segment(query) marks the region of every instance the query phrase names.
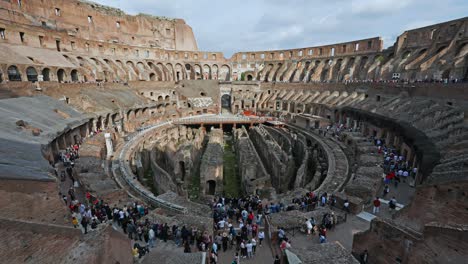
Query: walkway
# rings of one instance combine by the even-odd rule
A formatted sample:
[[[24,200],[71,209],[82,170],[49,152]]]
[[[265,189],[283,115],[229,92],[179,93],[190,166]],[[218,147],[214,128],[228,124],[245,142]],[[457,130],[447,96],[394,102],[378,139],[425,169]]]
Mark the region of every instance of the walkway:
[[[256,253],[253,258],[249,259],[245,258],[241,258],[240,263],[245,264],[243,263],[262,264],[269,264],[273,263],[274,258],[273,258],[270,246],[270,242],[266,236],[262,246],[259,246],[257,240],[257,248]],[[219,251],[218,258],[218,264],[231,264],[234,258],[235,254],[236,245],[233,245],[233,249],[229,249],[225,252],[222,251],[222,247]]]

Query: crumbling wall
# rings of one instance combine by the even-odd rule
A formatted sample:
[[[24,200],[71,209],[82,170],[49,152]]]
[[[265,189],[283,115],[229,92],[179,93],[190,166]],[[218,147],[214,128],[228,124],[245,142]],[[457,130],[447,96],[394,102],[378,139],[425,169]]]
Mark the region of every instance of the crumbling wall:
[[[234,133],[235,147],[237,159],[239,174],[241,178],[241,185],[242,189],[245,194],[259,194],[261,197],[270,196],[272,191],[271,186],[271,179],[264,166],[253,144],[245,127],[238,129],[234,129]]]
[[[223,131],[220,129],[212,129],[208,136],[209,136],[209,140],[205,151],[203,154],[201,163],[200,168],[200,176],[202,188],[202,193],[210,195],[221,194],[223,189],[223,148],[224,144],[223,135]]]
[[[263,129],[260,127],[254,127],[249,130],[249,135],[253,143],[267,170],[271,177],[271,182],[274,188],[280,193],[287,191],[289,187],[290,182],[294,174],[288,174],[288,167],[290,159],[288,156],[274,140],[265,129]]]

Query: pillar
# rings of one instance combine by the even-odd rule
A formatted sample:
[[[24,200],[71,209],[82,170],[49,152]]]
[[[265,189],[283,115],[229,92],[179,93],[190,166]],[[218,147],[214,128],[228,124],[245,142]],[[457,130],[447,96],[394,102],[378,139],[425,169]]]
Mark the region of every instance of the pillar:
[[[350,117],[346,117],[346,128],[349,128],[351,125],[351,118]]]
[[[105,137],[107,153],[107,159],[109,159],[113,154],[113,149],[112,138],[110,133],[105,133]]]
[[[353,120],[353,131],[356,131],[358,126],[358,121],[357,120]]]

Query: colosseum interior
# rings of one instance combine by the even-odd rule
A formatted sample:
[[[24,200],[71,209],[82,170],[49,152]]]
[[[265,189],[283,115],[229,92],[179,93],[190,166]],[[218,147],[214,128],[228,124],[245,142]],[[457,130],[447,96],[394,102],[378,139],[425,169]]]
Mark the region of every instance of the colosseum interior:
[[[402,32],[390,47],[384,48],[382,38],[377,37],[321,46],[294,49],[239,52],[227,59],[221,52],[199,51],[192,29],[184,20],[142,14],[129,16],[121,10],[81,0],[32,1],[0,0],[0,263],[214,263],[215,254],[219,263],[231,263],[243,238],[248,248],[253,236],[257,241],[256,253],[252,259],[239,258],[246,263],[272,263],[277,255],[281,263],[466,263],[468,256],[468,17]],[[307,234],[311,217],[315,220],[311,236]],[[264,234],[263,246],[258,246],[260,233]]]

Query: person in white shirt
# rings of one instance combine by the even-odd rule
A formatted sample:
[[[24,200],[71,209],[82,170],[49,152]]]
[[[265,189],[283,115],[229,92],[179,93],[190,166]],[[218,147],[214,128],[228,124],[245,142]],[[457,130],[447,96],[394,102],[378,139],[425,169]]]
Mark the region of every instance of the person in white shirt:
[[[261,231],[258,233],[259,245],[262,246],[262,241],[264,240],[265,236],[265,235],[264,231]]]
[[[226,221],[223,219],[221,219],[218,223],[218,228],[222,230],[224,229]]]
[[[252,238],[251,242],[252,241],[253,248],[252,246],[253,255],[255,255],[256,251],[257,241],[256,242],[255,238]]]
[[[246,244],[247,256],[248,258],[252,258],[253,256],[253,245],[251,241],[250,241]]]

